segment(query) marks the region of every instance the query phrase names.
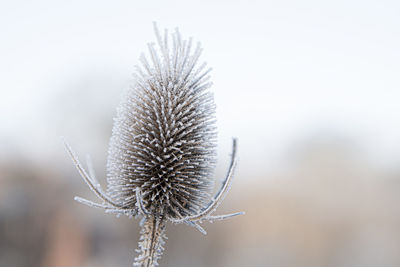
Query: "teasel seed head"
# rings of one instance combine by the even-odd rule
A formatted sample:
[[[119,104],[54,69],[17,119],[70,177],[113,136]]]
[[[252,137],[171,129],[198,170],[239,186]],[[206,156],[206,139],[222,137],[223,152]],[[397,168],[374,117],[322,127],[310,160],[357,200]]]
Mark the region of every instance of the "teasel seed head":
[[[75,196],[77,201],[87,205],[103,209],[107,212],[142,217],[142,228],[138,251],[140,254],[135,260],[134,266],[155,266],[163,253],[165,240],[165,223],[168,219],[174,223],[185,223],[196,228],[205,235],[206,233],[199,223],[226,219],[244,213],[240,212],[226,215],[211,215],[222,201],[229,189],[237,161],[236,156],[236,139],[234,139],[230,165],[227,174],[215,196],[209,196],[214,184],[213,176],[216,163],[216,142],[217,136],[214,97],[209,90],[211,85],[209,73],[211,69],[206,69],[206,64],[197,64],[202,50],[199,42],[194,49],[192,39],[182,40],[178,30],[171,34],[171,39],[166,29],[162,37],[154,23],[158,49],[153,42],[148,45],[151,62],[142,53],[141,66],[137,66],[133,85],[123,96],[115,119],[109,146],[107,166],[107,191],[103,190],[95,176],[90,159],[88,157],[88,173],[83,167],[69,145],[64,141],[65,146],[83,179],[102,202],[97,203]]]
[[[197,65],[201,50],[200,44],[193,50],[191,39],[182,41],[177,29],[172,35],[172,46],[170,46],[167,32],[161,37],[155,27],[159,50],[158,52],[153,43],[148,44],[151,64],[143,54],[141,60],[143,66],[137,66],[134,83],[122,99],[114,125],[110,144],[107,169],[108,193],[117,202],[126,207],[134,208],[136,204],[136,189],[140,189],[145,209],[151,213],[176,219],[196,213],[206,204],[210,197],[209,192],[213,185],[213,176],[216,160],[216,129],[215,106],[212,93],[208,90],[211,85],[209,73],[210,69],[205,69],[205,64]]]

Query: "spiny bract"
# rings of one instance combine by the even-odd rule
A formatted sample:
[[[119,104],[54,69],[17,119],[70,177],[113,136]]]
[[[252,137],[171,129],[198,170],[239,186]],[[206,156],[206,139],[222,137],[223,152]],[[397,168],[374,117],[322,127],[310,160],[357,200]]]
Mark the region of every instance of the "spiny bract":
[[[104,192],[95,177],[89,161],[89,175],[84,169],[67,143],[66,147],[83,178],[103,203],[99,204],[77,197],[76,200],[88,205],[103,208],[108,212],[143,217],[139,250],[140,256],[135,259],[135,266],[155,266],[162,253],[165,236],[165,221],[169,220],[176,223],[186,223],[205,233],[204,229],[198,224],[204,220],[212,221],[225,219],[242,213],[217,216],[210,215],[216,209],[228,190],[236,162],[236,142],[234,138],[231,162],[227,176],[215,197],[211,199],[209,194],[213,186],[213,175],[216,159],[216,131],[215,106],[212,94],[208,90],[211,85],[209,73],[211,69],[206,69],[206,64],[197,65],[202,50],[200,44],[192,51],[192,39],[182,40],[178,30],[171,34],[172,46],[166,29],[163,38],[154,25],[159,51],[153,43],[148,44],[151,64],[142,53],[141,59],[142,66],[137,66],[134,85],[125,93],[118,109],[110,142],[107,170],[107,191]]]

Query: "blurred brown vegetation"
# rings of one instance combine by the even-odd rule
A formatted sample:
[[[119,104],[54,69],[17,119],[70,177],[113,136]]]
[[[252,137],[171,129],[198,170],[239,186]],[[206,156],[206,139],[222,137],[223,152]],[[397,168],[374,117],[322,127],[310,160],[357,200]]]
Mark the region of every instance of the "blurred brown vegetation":
[[[263,173],[262,166],[255,172],[259,178],[236,177],[231,191],[218,213],[244,210],[247,214],[227,221],[204,225],[208,233],[207,237],[185,225],[168,225],[166,251],[160,262],[160,266],[214,266],[337,267],[400,266],[400,210],[397,204],[400,199],[400,172],[376,169],[346,142],[322,138],[319,142],[312,139],[304,142],[291,151],[291,163],[284,172],[272,174]],[[51,166],[33,164],[20,157],[0,162],[0,266],[15,267],[29,266],[52,267],[77,266],[92,267],[131,266],[137,245],[139,221],[123,217],[117,218],[102,211],[83,206],[73,201],[74,195],[92,196],[72,166],[61,171]]]

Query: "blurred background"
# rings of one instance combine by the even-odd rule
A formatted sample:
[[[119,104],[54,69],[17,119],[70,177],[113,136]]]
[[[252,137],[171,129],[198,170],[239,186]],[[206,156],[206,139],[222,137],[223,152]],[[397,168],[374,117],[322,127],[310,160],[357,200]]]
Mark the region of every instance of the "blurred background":
[[[76,195],[95,200],[65,152],[60,137],[64,136],[83,161],[87,153],[92,156],[97,174],[104,186],[106,157],[113,119],[121,94],[132,82],[132,74],[141,52],[146,51],[146,43],[155,41],[151,21],[157,21],[160,29],[179,27],[184,37],[192,36],[204,46],[203,58],[212,68],[219,131],[218,166],[216,172],[217,186],[223,178],[228,165],[232,136],[238,137],[240,161],[231,191],[217,213],[245,211],[246,215],[222,222],[203,225],[209,233],[206,237],[186,225],[168,225],[166,250],[160,266],[382,267],[400,267],[400,78],[400,1],[292,1],[132,1],[76,1],[6,1],[0,2],[0,266],[83,267],[131,266],[136,253],[139,230],[137,220],[114,216],[82,205],[72,199]]]

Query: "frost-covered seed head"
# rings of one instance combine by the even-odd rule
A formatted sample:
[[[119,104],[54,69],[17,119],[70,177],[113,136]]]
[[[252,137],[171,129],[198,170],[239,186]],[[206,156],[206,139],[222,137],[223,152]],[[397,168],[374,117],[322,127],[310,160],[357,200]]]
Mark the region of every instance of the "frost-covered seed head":
[[[170,35],[166,31],[162,37],[155,28],[158,46],[157,51],[153,43],[148,44],[151,63],[142,54],[141,59],[142,65],[137,67],[134,84],[125,94],[117,111],[110,143],[107,167],[108,194],[117,203],[124,207],[133,209],[137,208],[136,189],[140,190],[145,209],[152,214],[173,219],[178,219],[197,213],[210,199],[209,193],[213,185],[212,176],[215,168],[216,156],[216,130],[215,107],[212,93],[208,90],[211,85],[208,74],[211,69],[205,69],[206,64],[197,64],[202,50],[199,43],[193,50],[192,39],[182,40],[178,29]]]
[[[224,198],[229,190],[236,165],[237,139],[233,139],[231,159],[227,174],[216,194],[211,198],[209,194],[213,184],[212,175],[215,167],[216,155],[216,134],[215,107],[212,94],[208,90],[211,85],[208,74],[210,70],[205,70],[205,64],[196,66],[201,52],[200,44],[193,52],[191,39],[182,41],[178,30],[171,35],[172,47],[166,30],[162,39],[155,26],[156,35],[159,48],[158,53],[153,44],[149,44],[151,65],[144,56],[141,57],[142,66],[137,68],[134,85],[126,92],[118,109],[111,137],[107,167],[107,192],[104,192],[96,177],[89,157],[87,172],[70,146],[64,141],[66,149],[83,179],[89,187],[103,203],[98,203],[79,197],[74,197],[77,201],[90,206],[104,209],[108,213],[124,214],[130,216],[139,215],[142,219],[142,228],[138,251],[140,255],[135,258],[134,266],[150,267],[157,266],[157,260],[162,256],[165,239],[165,224],[167,220],[177,223],[185,223],[196,228],[202,233],[207,233],[199,224],[205,221],[215,221],[224,220],[245,213],[239,212],[223,215],[212,215]]]

